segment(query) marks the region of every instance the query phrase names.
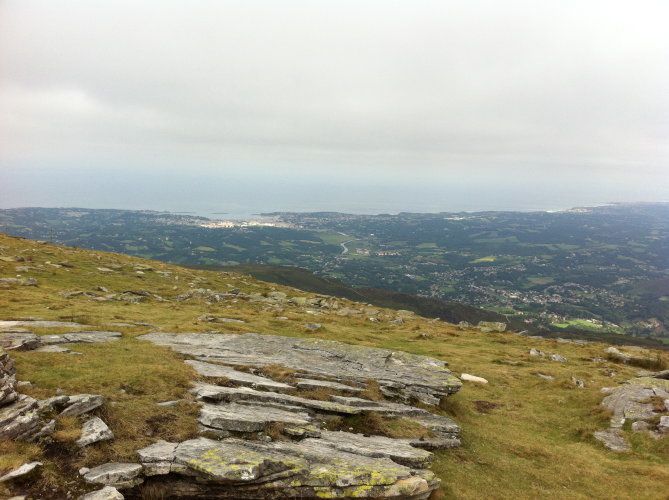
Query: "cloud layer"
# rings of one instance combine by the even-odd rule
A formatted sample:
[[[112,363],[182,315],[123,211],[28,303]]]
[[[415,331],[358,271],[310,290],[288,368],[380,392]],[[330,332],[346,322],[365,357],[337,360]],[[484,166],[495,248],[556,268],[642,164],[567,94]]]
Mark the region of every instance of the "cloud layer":
[[[625,182],[652,182],[669,193],[669,29],[669,3],[662,1],[411,1],[197,1],[56,1],[6,0],[0,4],[0,169],[129,168],[150,171],[170,169],[223,173],[241,169],[271,175],[300,172],[315,176],[335,170],[345,175],[410,177],[416,174],[427,180],[460,176],[491,178],[513,172],[553,178],[556,171],[582,175],[583,182],[594,182],[608,175]]]

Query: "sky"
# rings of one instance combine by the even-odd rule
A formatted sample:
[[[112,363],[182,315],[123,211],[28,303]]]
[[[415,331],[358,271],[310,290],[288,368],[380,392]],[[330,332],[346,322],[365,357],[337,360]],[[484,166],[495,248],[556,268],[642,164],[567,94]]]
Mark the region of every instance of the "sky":
[[[485,1],[477,0],[347,1],[242,0],[238,1],[0,0],[0,206],[74,206],[235,213],[277,210],[333,210],[370,213],[375,212],[506,209],[556,209],[618,201],[669,201],[669,1]]]

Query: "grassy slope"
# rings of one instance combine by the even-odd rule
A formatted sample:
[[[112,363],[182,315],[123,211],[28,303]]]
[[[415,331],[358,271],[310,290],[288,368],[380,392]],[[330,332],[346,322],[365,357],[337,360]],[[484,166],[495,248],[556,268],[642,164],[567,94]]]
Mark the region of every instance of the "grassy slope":
[[[666,460],[669,455],[669,438],[656,441],[642,435],[630,435],[634,452],[620,456],[606,450],[590,436],[594,429],[607,427],[607,418],[598,408],[601,387],[615,385],[635,375],[638,369],[609,363],[593,363],[587,359],[602,355],[604,344],[581,346],[525,338],[509,334],[487,334],[459,330],[448,324],[417,318],[399,326],[325,314],[316,318],[324,327],[318,337],[397,349],[444,358],[456,373],[469,372],[486,378],[491,382],[484,386],[469,384],[449,400],[444,411],[455,416],[463,428],[463,447],[438,453],[433,468],[442,479],[445,498],[479,498],[483,495],[501,498],[524,498],[547,496],[578,498],[664,498],[669,478]],[[77,451],[72,444],[78,424],[72,421],[59,421],[58,443],[45,458],[39,446],[0,441],[0,473],[29,459],[44,459],[46,466],[42,479],[33,485],[33,491],[77,491],[76,483],[65,484],[65,476],[74,477],[77,467],[97,465],[104,460],[134,460],[133,451],[157,439],[182,439],[195,434],[195,404],[186,402],[176,409],[159,408],[154,403],[183,396],[194,373],[171,352],[134,338],[152,329],[145,327],[122,328],[125,337],[116,344],[72,347],[83,356],[14,351],[19,380],[32,380],[34,387],[25,391],[39,397],[52,396],[59,387],[67,393],[89,392],[104,394],[109,400],[100,412],[115,433],[116,440]],[[145,261],[131,257],[47,245],[0,235],[0,256],[23,256],[28,262],[0,262],[0,277],[16,276],[15,265],[44,265],[46,270],[23,273],[39,279],[39,286],[0,290],[0,320],[32,316],[48,319],[74,319],[105,329],[108,322],[145,321],[169,331],[205,331],[216,326],[195,322],[199,314],[210,313],[245,319],[247,324],[221,327],[228,331],[257,331],[282,335],[307,336],[303,325],[315,318],[294,305],[280,313],[263,310],[263,305],[244,302],[219,304],[156,302],[126,305],[120,302],[95,302],[82,296],[66,300],[58,292],[65,290],[91,291],[100,284],[115,292],[131,289],[147,289],[169,299],[195,286],[224,291],[233,286],[246,292],[285,291],[291,295],[308,295],[241,275],[192,270],[149,261],[155,269],[174,271],[167,279],[152,271],[138,278],[131,265]],[[570,360],[564,364],[530,358],[527,353],[531,347],[564,355]],[[96,267],[123,264],[121,271],[102,275]],[[587,389],[577,389],[569,383],[572,375],[586,380]],[[487,413],[478,412],[483,400],[499,405]],[[53,268],[44,262],[55,263],[68,260],[74,268]],[[543,381],[534,374],[538,371],[556,376],[553,382]],[[608,377],[608,369],[614,369],[617,375]],[[279,321],[276,316],[287,316],[289,321]],[[419,333],[427,333],[429,338],[419,338]]]
[[[334,278],[318,276],[308,270],[296,267],[263,265],[259,264],[243,264],[238,266],[227,266],[224,270],[252,275],[258,279],[297,288],[303,290],[345,298],[356,301],[371,303],[377,306],[410,310],[418,314],[431,318],[437,317],[455,323],[466,321],[476,325],[479,321],[498,321],[507,322],[507,318],[501,314],[455,302],[423,297],[377,288],[354,288]]]

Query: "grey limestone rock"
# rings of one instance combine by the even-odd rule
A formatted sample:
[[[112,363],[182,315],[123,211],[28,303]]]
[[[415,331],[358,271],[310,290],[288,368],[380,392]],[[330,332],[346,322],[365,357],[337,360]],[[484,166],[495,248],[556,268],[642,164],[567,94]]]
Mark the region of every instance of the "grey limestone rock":
[[[458,391],[462,385],[461,381],[448,370],[444,361],[408,353],[368,347],[351,345],[333,341],[311,338],[307,339],[255,334],[181,334],[156,332],[140,337],[158,344],[168,346],[180,353],[231,365],[258,367],[271,364],[278,364],[314,376],[333,379],[346,379],[361,383],[374,379],[403,399],[428,395],[438,399]]]
[[[84,495],[78,498],[80,500],[123,500],[124,496],[115,488],[111,486],[106,486],[101,489]]]
[[[254,387],[259,387],[276,390],[289,390],[294,388],[290,385],[275,381],[271,379],[236,370],[230,367],[218,364],[209,363],[195,360],[186,360],[186,363],[193,367],[199,375],[210,377],[225,378],[239,384]]]
[[[498,332],[500,333],[505,331],[507,327],[506,323],[498,322],[492,322],[480,321],[477,326],[480,331],[484,333]]]
[[[300,378],[296,380],[296,385],[298,389],[304,389],[308,390],[315,389],[330,389],[342,392],[355,393],[363,392],[363,388],[344,384],[337,382],[327,380],[313,379]]]
[[[610,450],[618,452],[625,452],[630,450],[630,447],[626,440],[622,431],[616,428],[612,428],[601,431],[596,431],[594,434],[595,439],[603,443]]]
[[[80,447],[84,447],[97,442],[113,439],[114,436],[112,432],[102,419],[98,417],[92,417],[83,424],[80,438],[75,443]]]
[[[201,438],[176,444],[164,442],[158,449],[149,447],[139,451],[140,459],[145,466],[154,463],[170,463],[169,474],[186,478],[197,477],[197,481],[174,481],[171,491],[174,496],[208,496],[220,498],[310,498],[317,497],[342,498],[387,498],[426,499],[439,484],[439,480],[428,470],[411,468],[394,462],[385,456],[375,457],[340,450],[321,440],[308,438],[298,442],[276,442],[268,443],[230,439],[220,441]],[[361,445],[370,454],[375,453]]]
[[[263,431],[269,423],[278,423],[289,424],[293,426],[300,426],[309,425],[312,419],[307,413],[298,413],[270,407],[231,403],[232,404],[219,405],[203,404],[198,421],[206,427],[221,430],[247,433]]]
[[[37,469],[43,465],[41,462],[34,462],[26,463],[4,475],[5,476],[0,477],[0,483],[6,482],[17,478],[26,476],[32,473]]]
[[[139,484],[143,481],[141,476],[142,470],[142,465],[134,463],[116,463],[112,462],[95,467],[89,470],[83,477],[86,482],[93,484],[99,484],[107,486],[111,486],[119,489],[130,488]]]
[[[380,436],[367,436],[345,432],[322,431],[318,441],[335,449],[369,457],[386,457],[400,464],[415,468],[427,468],[432,463],[432,453],[413,446],[410,440],[396,439]]]

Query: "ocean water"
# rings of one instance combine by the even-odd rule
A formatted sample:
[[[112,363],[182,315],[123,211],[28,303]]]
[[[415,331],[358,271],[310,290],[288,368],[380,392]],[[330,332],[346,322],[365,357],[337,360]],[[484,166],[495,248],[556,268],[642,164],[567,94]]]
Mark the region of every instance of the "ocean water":
[[[621,182],[614,179],[581,177],[519,176],[413,175],[407,172],[369,176],[320,172],[289,174],[237,171],[222,173],[200,173],[186,169],[177,171],[129,169],[9,168],[0,166],[0,208],[23,207],[27,206],[144,209],[189,213],[218,219],[247,218],[262,212],[287,211],[331,211],[370,214],[376,213],[505,210],[521,211],[540,210],[560,210],[574,207],[599,205],[611,202],[669,201],[669,187],[666,181]]]

